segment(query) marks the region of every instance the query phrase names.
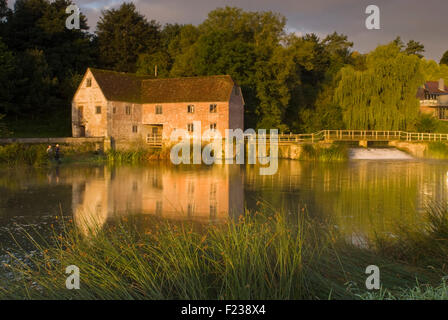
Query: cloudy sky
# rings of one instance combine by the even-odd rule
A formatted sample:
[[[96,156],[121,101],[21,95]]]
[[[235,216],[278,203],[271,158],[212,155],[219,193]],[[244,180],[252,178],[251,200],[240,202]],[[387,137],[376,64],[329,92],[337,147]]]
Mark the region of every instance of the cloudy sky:
[[[346,34],[355,44],[355,49],[362,52],[369,51],[381,43],[386,43],[400,35],[405,42],[411,39],[422,42],[425,46],[427,58],[439,61],[444,52],[448,50],[448,0],[134,0],[138,10],[149,18],[163,23],[186,23],[199,24],[206,18],[208,12],[218,7],[235,6],[251,11],[270,10],[283,14],[287,19],[288,31],[302,33],[314,32],[321,36],[335,31]],[[87,17],[92,32],[102,10],[117,7],[124,1],[115,0],[73,0]],[[369,4],[377,5],[380,9],[381,25],[381,30],[366,30],[365,21],[368,15],[364,12]]]

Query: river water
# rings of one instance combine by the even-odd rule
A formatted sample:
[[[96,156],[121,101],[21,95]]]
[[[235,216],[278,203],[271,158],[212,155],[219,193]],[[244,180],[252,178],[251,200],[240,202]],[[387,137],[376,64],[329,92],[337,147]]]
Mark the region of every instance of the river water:
[[[252,211],[261,210],[266,206],[292,215],[307,212],[312,216],[326,219],[348,235],[355,234],[369,236],[376,232],[392,232],[398,223],[416,223],[428,204],[446,202],[448,193],[448,163],[440,161],[398,160],[352,160],[342,163],[324,163],[281,160],[277,174],[270,176],[260,176],[258,166],[246,165],[206,165],[175,166],[170,164],[156,163],[140,166],[71,165],[41,169],[29,168],[0,169],[0,240],[4,246],[19,228],[25,226],[39,229],[55,222],[58,216],[68,216],[81,228],[88,228],[89,222],[104,225],[118,216],[138,214],[157,216],[163,219],[190,220],[206,223],[218,223],[227,219],[235,219],[247,209]]]

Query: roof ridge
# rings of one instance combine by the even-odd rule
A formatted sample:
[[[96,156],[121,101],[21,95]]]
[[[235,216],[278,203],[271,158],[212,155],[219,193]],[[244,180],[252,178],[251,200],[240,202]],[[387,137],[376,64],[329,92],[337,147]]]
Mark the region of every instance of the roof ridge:
[[[230,74],[214,75],[193,76],[183,77],[179,77],[157,78],[147,78],[152,76],[150,75],[143,75],[135,73],[128,72],[124,72],[112,70],[104,69],[90,67],[88,68],[92,71],[98,71],[102,72],[113,73],[119,75],[127,75],[134,76],[142,78],[146,78],[147,79],[142,79],[143,81],[156,80],[167,80],[188,79],[209,78],[223,78],[228,77],[232,79],[233,81],[233,79]]]
[[[111,73],[118,75],[126,75],[133,76],[141,78],[150,77],[150,75],[141,75],[136,73],[124,72],[117,71],[104,69],[88,67],[92,71],[98,71],[102,72]]]
[[[178,80],[191,79],[210,78],[227,78],[227,77],[233,80],[233,78],[229,75],[225,74],[227,75],[217,75],[199,76],[180,77],[168,78],[155,78],[145,79],[142,81],[147,81],[164,80]]]

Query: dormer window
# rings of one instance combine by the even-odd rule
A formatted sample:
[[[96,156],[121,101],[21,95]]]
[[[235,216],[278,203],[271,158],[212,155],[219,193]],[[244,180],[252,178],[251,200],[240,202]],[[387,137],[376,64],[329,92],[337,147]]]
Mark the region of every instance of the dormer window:
[[[86,87],[91,87],[92,79],[91,78],[87,78],[86,81]]]

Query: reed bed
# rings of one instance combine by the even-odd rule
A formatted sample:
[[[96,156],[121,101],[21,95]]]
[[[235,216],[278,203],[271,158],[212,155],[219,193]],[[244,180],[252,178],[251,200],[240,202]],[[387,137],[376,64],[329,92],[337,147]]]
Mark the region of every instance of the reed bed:
[[[349,159],[348,153],[348,149],[345,145],[339,144],[333,144],[328,147],[323,147],[316,144],[304,144],[299,158],[301,160],[305,160],[326,162],[337,161],[345,161]]]
[[[448,144],[447,144],[443,142],[430,142],[429,141],[425,157],[433,159],[448,159]]]
[[[373,242],[369,248],[356,247],[326,223],[310,219],[304,214],[293,215],[265,211],[261,213],[246,213],[235,221],[199,227],[195,224],[169,221],[142,223],[139,216],[114,223],[104,227],[77,228],[73,223],[64,224],[62,231],[55,232],[51,243],[39,241],[30,237],[38,253],[19,260],[14,253],[9,253],[12,260],[5,268],[13,275],[12,279],[0,278],[0,299],[273,299],[363,299],[385,297],[384,291],[391,297],[401,297],[405,289],[410,294],[415,291],[416,278],[421,286],[431,286],[437,292],[443,270],[441,264],[429,268],[411,260],[402,259],[391,254],[392,246],[387,250]],[[365,269],[370,263],[380,267],[382,291],[374,293],[365,290]],[[79,266],[81,273],[81,290],[67,290],[65,286],[65,268],[70,265]],[[426,236],[441,244],[432,251],[421,250],[429,255],[440,249],[446,250],[447,244],[438,240],[440,236],[447,237],[443,230],[446,226],[429,220],[428,225],[437,228]],[[441,254],[434,258],[440,263],[444,260]],[[410,242],[408,247],[419,246],[417,242]],[[395,246],[395,253],[402,250],[402,246]]]

